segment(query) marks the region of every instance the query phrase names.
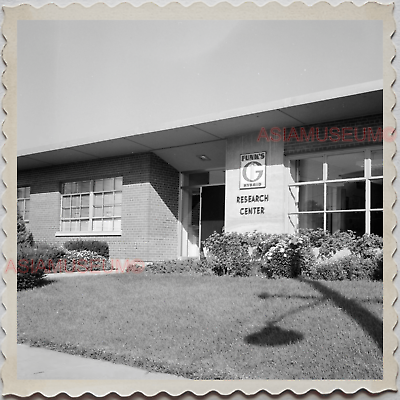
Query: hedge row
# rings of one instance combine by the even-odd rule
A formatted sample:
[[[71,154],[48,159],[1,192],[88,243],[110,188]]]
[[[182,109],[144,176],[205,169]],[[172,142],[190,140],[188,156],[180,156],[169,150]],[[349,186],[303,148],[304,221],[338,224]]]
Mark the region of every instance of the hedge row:
[[[148,272],[160,274],[180,273],[183,274],[200,274],[204,275],[208,274],[212,274],[212,270],[199,260],[190,258],[188,259],[176,260],[162,261],[151,263],[146,266],[146,271]]]
[[[283,277],[291,278],[301,275],[309,278],[330,280],[349,279],[364,279],[373,280],[382,279],[383,273],[383,239],[377,235],[367,234],[360,237],[351,231],[330,233],[321,229],[317,230],[302,230],[298,235],[282,234],[264,234],[255,232],[243,234],[237,233],[215,233],[203,242],[205,257],[203,261],[204,269],[210,268],[216,275],[246,276],[253,275],[259,275],[270,278]],[[345,248],[348,254],[341,257],[336,257],[337,253]]]
[[[87,251],[95,253],[107,259],[109,258],[109,247],[106,242],[91,240],[72,240],[64,243],[63,247],[68,250]]]
[[[302,271],[302,275],[310,279],[329,280],[383,280],[383,254],[381,253],[375,258],[368,258],[364,259],[354,255],[349,255],[339,259],[333,259],[317,262],[308,266]]]
[[[200,261],[191,259],[152,263],[146,267],[147,271],[155,273],[186,273],[243,276],[257,275],[269,278],[285,277],[290,278],[301,275],[308,278],[329,280],[358,279],[383,280],[383,240],[380,236],[366,234],[360,237],[351,231],[330,233],[321,229],[315,230],[301,230],[299,235],[250,233],[243,234],[237,233],[215,233],[202,243],[204,254]],[[106,242],[77,240],[66,242],[63,247],[35,243],[32,234],[28,231],[22,218],[18,214],[17,229],[18,257],[18,290],[30,288],[43,284],[44,273],[55,272],[107,270],[111,269],[108,244]],[[344,256],[338,257],[336,253],[345,249],[348,253]]]

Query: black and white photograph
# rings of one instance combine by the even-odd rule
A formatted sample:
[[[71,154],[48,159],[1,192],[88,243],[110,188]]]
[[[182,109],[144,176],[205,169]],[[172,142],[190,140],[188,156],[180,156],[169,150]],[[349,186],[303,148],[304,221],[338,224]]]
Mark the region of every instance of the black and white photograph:
[[[177,394],[203,383],[210,390],[224,384],[233,389],[248,384],[278,393],[286,388],[355,391],[362,387],[372,392],[396,389],[394,317],[392,305],[397,295],[392,281],[396,271],[392,257],[396,245],[391,232],[395,225],[392,157],[395,151],[395,120],[391,115],[394,73],[386,76],[394,49],[389,40],[394,28],[390,7],[376,4],[350,8],[356,17],[341,18],[326,2],[323,10],[332,11],[331,19],[315,7],[316,18],[235,17],[213,18],[209,9],[201,19],[189,8],[174,17],[160,8],[156,19],[127,4],[113,10],[102,4],[87,10],[77,5],[61,9],[55,5],[37,9],[28,5],[5,9],[3,56],[6,64],[4,109],[7,114],[4,131],[9,141],[8,171],[3,179],[9,191],[7,216],[13,216],[17,242],[4,270],[7,291],[14,291],[16,309],[13,351],[16,368],[4,366],[3,374],[14,375],[7,392],[25,396],[35,393],[84,393],[84,381],[105,385],[118,381],[131,382],[129,394],[139,387],[177,388]],[[61,389],[74,381],[77,392]]]

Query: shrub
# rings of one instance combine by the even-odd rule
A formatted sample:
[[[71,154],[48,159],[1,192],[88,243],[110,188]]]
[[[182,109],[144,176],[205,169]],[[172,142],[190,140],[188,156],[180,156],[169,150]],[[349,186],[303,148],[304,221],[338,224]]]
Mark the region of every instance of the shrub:
[[[172,273],[199,274],[207,274],[207,269],[205,266],[200,260],[188,258],[189,259],[175,260],[163,261],[151,263],[146,266],[146,271],[154,273],[168,274]],[[136,265],[132,270],[134,272],[139,272],[142,267],[140,265]]]
[[[321,228],[316,229],[312,229],[308,228],[309,229],[300,229],[299,231],[299,235],[307,240],[308,240],[310,246],[318,248],[321,247],[326,238],[329,234],[329,232],[324,230]]]
[[[95,241],[71,241],[66,243],[67,249],[60,247],[39,242],[34,245],[33,236],[26,228],[25,224],[21,216],[18,215],[17,226],[18,241],[17,252],[17,290],[21,290],[43,285],[45,274],[53,272],[92,271],[109,270],[112,268],[108,259],[109,255],[108,243]],[[96,248],[101,254],[93,250],[87,248]]]
[[[313,232],[310,230],[302,230],[302,236],[307,236],[310,240],[310,246],[319,248],[319,257],[323,259],[331,258],[337,251],[348,248],[352,254],[359,256],[362,258],[375,258],[383,248],[383,240],[380,236],[372,234],[365,234],[362,236],[356,236],[354,232],[349,230],[344,232],[338,231],[332,234],[321,229],[318,229]]]
[[[64,258],[65,254],[66,254],[64,249],[60,247],[56,247],[43,244],[41,244],[36,247],[18,247],[18,263],[19,269],[22,273],[26,273],[29,271],[33,273],[40,271],[46,272],[51,269],[53,265],[55,266],[59,260]]]
[[[18,261],[17,265],[17,290],[21,290],[41,286],[44,282],[44,274],[55,267],[59,261],[64,256],[65,252],[62,248],[54,247],[44,244],[40,244],[35,247],[32,247],[19,245],[17,257]]]
[[[203,268],[212,270],[217,275],[247,276],[251,275],[252,267],[251,263],[252,259],[249,252],[249,238],[245,235],[233,232],[220,234],[215,232],[203,242],[203,246],[211,253],[211,256],[203,261]]]
[[[352,245],[357,238],[353,231],[338,231],[330,235],[329,232],[322,241],[321,245],[319,249],[319,257],[326,259],[332,257],[338,251],[346,248],[351,249]]]
[[[316,258],[314,254],[310,245],[307,244],[302,247],[301,247],[299,251],[300,253],[299,258],[300,258],[299,262],[300,266],[300,275],[303,273],[301,272],[305,270],[316,263]],[[306,236],[305,241],[307,241],[307,237]]]
[[[31,269],[27,264],[25,269],[24,267],[31,258],[31,254],[35,251],[32,247],[34,244],[33,235],[27,228],[22,216],[17,212],[17,290],[22,290],[36,287],[42,285],[44,281],[44,273],[42,269],[35,271],[35,267]],[[36,252],[33,260],[35,260],[33,265],[36,266]],[[24,264],[24,259],[27,263]]]
[[[36,287],[39,287],[44,285],[45,281],[43,274],[44,273],[22,273],[18,272],[17,275],[17,291],[19,291],[28,289],[32,289]]]
[[[73,240],[65,243],[64,245],[65,249],[69,250],[86,251],[90,251],[96,253],[101,256],[107,259],[109,258],[109,247],[106,242],[91,240]]]
[[[28,246],[30,247],[33,246],[34,242],[32,233],[27,229],[25,222],[22,216],[18,213],[17,214],[17,245]]]
[[[367,233],[362,236],[357,238],[350,244],[349,248],[353,254],[355,254],[364,259],[374,258],[378,257],[383,250],[383,238],[377,235]]]
[[[128,265],[125,270],[124,272],[131,273],[140,273],[144,271],[146,267],[145,263],[141,261],[137,260],[133,260],[134,262]],[[161,271],[154,271],[152,272],[159,273],[157,272],[164,273]]]
[[[268,277],[282,277],[291,278],[300,275],[302,266],[306,261],[311,262],[313,259],[309,246],[309,241],[307,237],[295,236],[293,235],[284,234],[280,235],[272,235],[266,236],[262,242],[258,246],[258,253],[261,257],[262,266],[261,271]]]
[[[375,267],[373,271],[372,279],[374,280],[378,280],[382,281],[383,279],[383,252],[381,252],[375,259]]]
[[[300,236],[308,238],[310,246],[319,250],[319,258],[327,259],[335,255],[339,251],[347,248],[353,253],[355,248],[359,245],[358,242],[359,239],[352,230],[344,231],[337,231],[332,234],[320,228],[315,230],[311,229],[300,229]],[[379,243],[376,235],[369,235],[375,238],[375,243]]]
[[[66,251],[63,247],[55,245],[53,245],[41,242],[37,242],[35,246],[35,250],[45,258],[55,261],[61,259],[65,256],[66,252]]]
[[[111,269],[111,263],[105,258],[93,252],[87,251],[66,250],[63,248],[40,243],[37,247],[31,248],[21,248],[18,257],[19,272],[23,275],[34,274],[38,277],[48,273],[76,272],[79,271],[98,271]]]
[[[335,259],[321,260],[303,270],[303,275],[311,279],[322,280],[327,280],[331,281],[336,280],[380,280],[380,274],[382,263],[378,259],[368,258],[365,259],[352,254],[341,258]]]
[[[235,233],[227,233],[221,234],[215,233],[202,243],[204,247],[210,255],[202,262],[217,275],[247,276],[261,273],[268,277],[293,277],[297,276],[301,273],[302,263],[312,261],[314,257],[309,246],[309,238],[285,234],[265,234],[254,232],[245,234]]]
[[[350,261],[347,256],[340,259],[335,259],[323,260],[315,263],[307,268],[303,270],[303,276],[311,279],[320,280],[343,280],[348,278],[347,272],[346,270],[348,269],[347,265]]]
[[[270,278],[284,277],[291,278],[301,274],[313,279],[336,280],[351,279],[358,280],[362,279],[375,280],[382,279],[383,273],[382,251],[383,245],[382,237],[366,234],[359,238],[351,231],[330,233],[321,229],[313,230],[301,230],[298,235],[282,234],[262,234],[257,232],[242,234],[237,233],[213,234],[203,243],[204,248],[210,253],[203,264],[217,275],[249,276],[255,272]],[[351,254],[340,258],[332,258],[341,249],[349,249]],[[318,248],[318,260],[314,254],[313,248]]]
[[[96,271],[111,270],[112,268],[110,261],[104,257],[92,251],[82,250],[84,251],[70,250],[66,250],[64,259],[62,260],[61,271],[58,267],[54,272],[79,272],[77,271],[85,272]]]
[[[312,263],[302,263],[303,275],[307,276],[313,279],[338,280],[344,279],[359,280],[383,280],[383,241],[382,237],[372,234],[365,234],[362,236],[356,236],[354,232],[350,231],[342,232],[338,231],[333,234],[320,229],[315,231],[309,230],[302,230],[302,235],[307,236],[310,240],[310,246],[318,248],[319,253],[317,262]],[[332,258],[338,251],[347,248],[351,254],[340,258]]]

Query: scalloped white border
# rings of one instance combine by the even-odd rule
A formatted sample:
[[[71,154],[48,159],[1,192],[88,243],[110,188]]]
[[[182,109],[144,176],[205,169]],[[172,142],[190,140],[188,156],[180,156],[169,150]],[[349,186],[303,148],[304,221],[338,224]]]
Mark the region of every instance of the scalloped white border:
[[[3,205],[8,210],[2,226],[7,236],[2,252],[8,260],[16,258],[16,242],[11,239],[16,237],[16,207],[15,202],[16,180],[16,31],[17,20],[25,19],[58,20],[79,19],[91,20],[128,19],[264,19],[345,19],[349,20],[366,19],[382,20],[384,29],[384,127],[396,127],[392,110],[395,104],[395,96],[391,86],[395,79],[395,72],[391,64],[395,51],[391,38],[395,28],[392,12],[394,6],[369,3],[359,7],[351,3],[343,3],[335,7],[325,2],[309,6],[299,1],[286,7],[274,2],[261,7],[249,2],[235,7],[227,3],[219,3],[212,8],[200,2],[187,7],[175,3],[160,7],[151,2],[137,7],[126,2],[111,8],[101,2],[86,8],[79,4],[73,4],[63,8],[50,4],[37,9],[29,5],[23,5],[11,8],[4,8],[5,18],[3,33],[7,41],[3,51],[3,59],[7,66],[2,80],[7,92],[3,100],[3,108],[7,114],[2,130],[7,138],[2,153],[7,164],[2,176],[7,189],[3,197]],[[393,281],[397,270],[392,256],[396,248],[396,242],[392,233],[396,223],[393,207],[396,197],[392,184],[397,174],[392,159],[396,151],[395,142],[384,142],[384,173],[384,239],[385,243],[384,302],[384,379],[373,381],[308,381],[304,380],[288,381],[271,380],[227,381],[120,381],[49,380],[21,381],[16,379],[16,275],[11,271],[2,275],[8,287],[3,294],[3,303],[7,311],[1,323],[7,335],[1,346],[6,360],[2,370],[3,394],[26,396],[39,392],[46,396],[52,396],[64,392],[73,397],[89,392],[97,396],[115,393],[125,396],[135,393],[141,393],[150,396],[163,392],[176,396],[189,391],[197,395],[204,395],[212,391],[227,395],[239,390],[248,395],[264,390],[271,394],[279,394],[288,389],[299,395],[314,389],[325,395],[339,389],[346,393],[354,393],[363,388],[374,394],[387,390],[396,390],[397,365],[393,355],[398,343],[393,330],[398,319],[392,305],[398,296]]]

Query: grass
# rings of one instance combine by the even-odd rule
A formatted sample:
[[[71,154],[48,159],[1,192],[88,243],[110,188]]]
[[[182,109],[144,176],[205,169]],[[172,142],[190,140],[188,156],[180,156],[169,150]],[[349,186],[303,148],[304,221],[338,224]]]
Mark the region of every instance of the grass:
[[[328,282],[287,279],[269,280],[255,277],[245,278],[144,274],[125,273],[106,276],[80,277],[59,280],[48,286],[18,293],[18,342],[120,363],[197,379],[382,379],[383,369],[382,342],[382,282],[352,281]]]

